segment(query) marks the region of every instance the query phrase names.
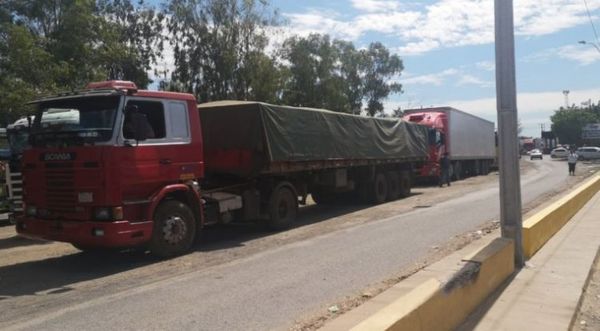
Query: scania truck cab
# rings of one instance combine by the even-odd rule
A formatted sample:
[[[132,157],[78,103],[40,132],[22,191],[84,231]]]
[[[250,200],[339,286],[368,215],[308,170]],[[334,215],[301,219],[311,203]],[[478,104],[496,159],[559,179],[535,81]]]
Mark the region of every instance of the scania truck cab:
[[[16,228],[20,234],[35,238],[68,242],[81,250],[95,249],[99,247],[127,247],[148,243],[151,250],[160,256],[170,256],[184,252],[191,246],[197,225],[201,225],[199,188],[194,179],[203,178],[202,140],[197,110],[195,98],[189,94],[152,91],[138,91],[134,83],[121,81],[90,83],[86,90],[45,98],[32,102],[37,109],[29,140],[31,147],[25,151],[22,161],[24,177],[24,216],[17,220]],[[46,121],[59,111],[71,114],[64,120]]]

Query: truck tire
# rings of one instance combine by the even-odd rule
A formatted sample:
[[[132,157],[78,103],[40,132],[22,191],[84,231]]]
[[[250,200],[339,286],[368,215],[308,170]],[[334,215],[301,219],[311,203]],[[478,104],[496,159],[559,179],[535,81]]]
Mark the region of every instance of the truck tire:
[[[154,216],[154,223],[152,236],[149,245],[150,251],[155,255],[161,257],[171,257],[183,254],[190,249],[194,241],[196,234],[196,222],[193,214],[190,208],[185,204],[176,200],[168,200],[160,203],[156,209]]]
[[[371,203],[376,204],[380,204],[385,202],[387,197],[388,189],[386,178],[383,173],[376,173],[375,177],[370,186],[369,199]]]
[[[294,222],[297,216],[298,204],[297,198],[290,188],[284,186],[279,188],[273,192],[269,204],[269,219],[267,224],[270,229],[278,231],[288,229]]]
[[[410,173],[407,171],[402,171],[400,174],[399,179],[400,197],[403,198],[410,196],[412,183]]]
[[[396,172],[388,172],[387,174],[386,172],[386,177],[388,185],[387,198],[388,201],[393,201],[397,199],[401,196],[400,179],[400,175]]]

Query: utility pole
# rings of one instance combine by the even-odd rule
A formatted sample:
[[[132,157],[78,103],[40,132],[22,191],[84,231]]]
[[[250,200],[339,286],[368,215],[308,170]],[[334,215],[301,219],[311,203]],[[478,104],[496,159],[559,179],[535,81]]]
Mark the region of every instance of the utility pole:
[[[515,266],[521,268],[524,264],[522,241],[522,209],[518,155],[517,126],[518,117],[517,112],[514,43],[513,0],[495,0],[495,43],[496,65],[496,85],[499,141],[500,199],[501,232],[503,237],[513,239],[515,247]]]

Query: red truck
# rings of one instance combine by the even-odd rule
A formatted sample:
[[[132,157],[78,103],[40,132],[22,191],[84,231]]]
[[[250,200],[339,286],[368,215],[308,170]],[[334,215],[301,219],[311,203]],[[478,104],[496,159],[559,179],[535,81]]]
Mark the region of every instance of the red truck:
[[[314,109],[277,106],[256,102],[217,102],[198,105],[192,94],[138,90],[133,83],[124,81],[90,83],[86,90],[45,98],[32,102],[38,109],[30,136],[31,148],[25,151],[23,161],[25,215],[17,220],[16,230],[24,236],[67,242],[82,250],[142,246],[159,256],[167,257],[181,254],[189,250],[199,231],[207,224],[262,220],[273,229],[285,229],[295,221],[299,204],[305,204],[309,193],[317,203],[326,203],[343,194],[355,194],[373,203],[380,203],[410,195],[412,171],[427,159],[427,128],[400,120],[370,118]],[[43,118],[60,110],[78,113],[78,120],[45,122]]]
[[[429,159],[421,168],[417,169],[417,177],[438,179],[440,175],[440,159],[447,151],[451,164],[452,179],[457,180],[468,176],[488,174],[496,156],[494,123],[451,107],[436,107],[434,108],[408,109],[404,113],[403,120],[424,125],[430,128]]]

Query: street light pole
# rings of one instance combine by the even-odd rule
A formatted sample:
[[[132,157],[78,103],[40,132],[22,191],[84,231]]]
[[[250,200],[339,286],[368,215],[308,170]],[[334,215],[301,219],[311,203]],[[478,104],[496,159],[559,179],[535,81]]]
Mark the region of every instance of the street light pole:
[[[596,48],[596,49],[600,54],[600,48],[597,44],[593,42],[589,42],[584,40],[582,40],[577,43],[581,44],[586,45],[586,44],[591,45]]]
[[[499,146],[500,196],[500,206],[501,228],[502,237],[513,239],[515,247],[515,254],[514,259],[515,265],[520,269],[524,264],[522,241],[522,209],[520,182],[520,176],[518,156],[517,128],[518,124],[516,90],[514,41],[513,0],[495,0],[495,43],[496,65],[496,86],[498,121]]]

